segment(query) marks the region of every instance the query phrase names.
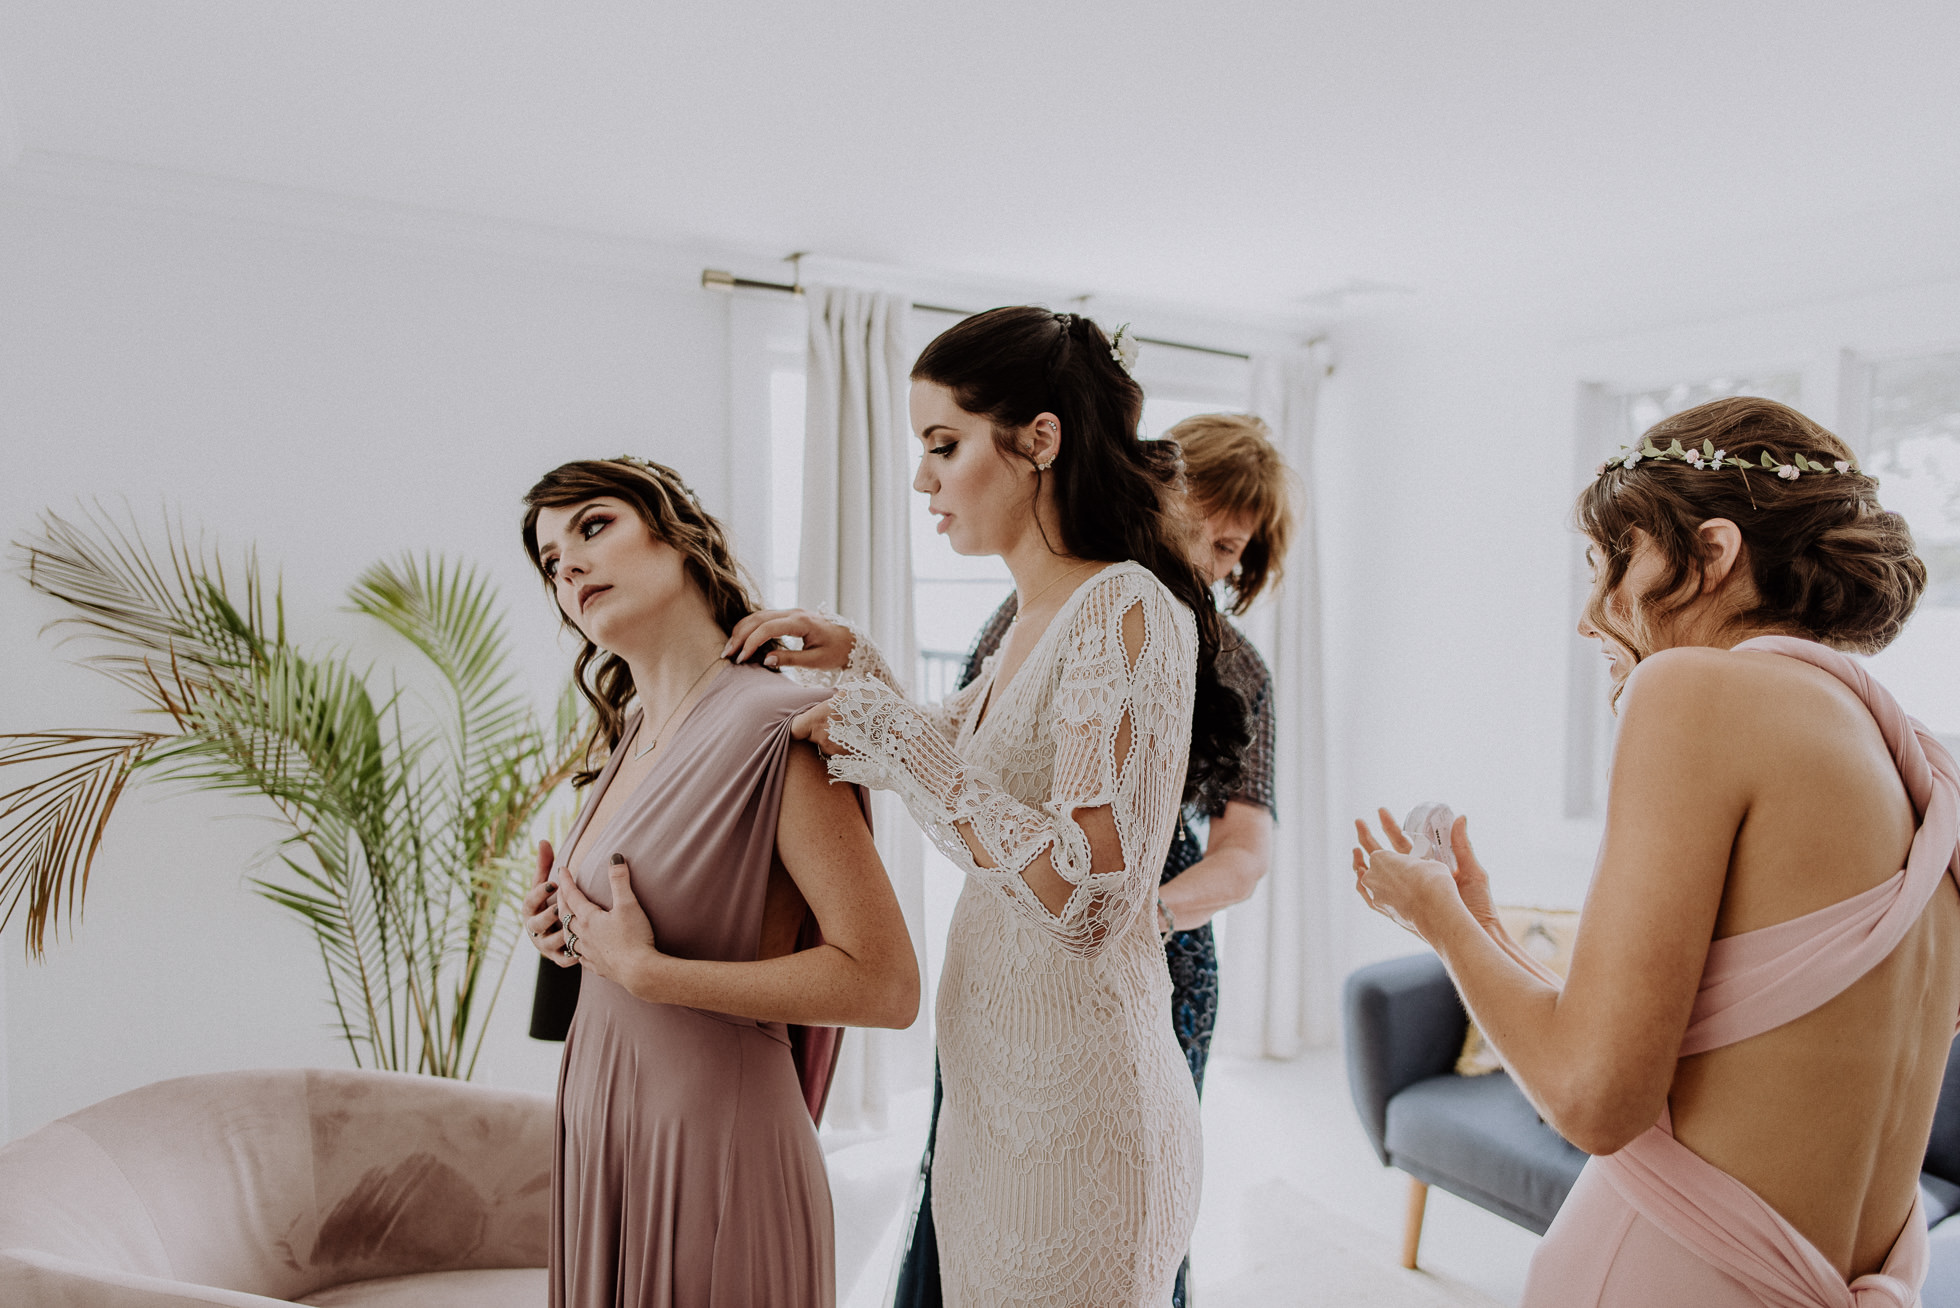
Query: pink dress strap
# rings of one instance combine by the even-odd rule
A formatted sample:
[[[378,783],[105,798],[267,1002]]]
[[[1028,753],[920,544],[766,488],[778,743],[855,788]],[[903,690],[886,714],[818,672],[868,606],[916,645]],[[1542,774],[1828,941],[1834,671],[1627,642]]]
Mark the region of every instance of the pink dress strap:
[[[1831,1262],[1785,1218],[1748,1187],[1679,1143],[1671,1134],[1671,1122],[1664,1109],[1662,1120],[1615,1154],[1590,1160],[1629,1206],[1710,1265],[1743,1284],[1764,1303],[1779,1308],[1916,1308],[1930,1261],[1923,1199],[1915,1192],[1912,1210],[1882,1269],[1846,1284]]]
[[[1960,879],[1960,770],[1947,750],[1851,657],[1812,641],[1773,636],[1753,638],[1734,647],[1796,657],[1835,675],[1862,698],[1880,728],[1920,822],[1905,868],[1880,885],[1823,909],[1777,925],[1712,942],[1681,1052],[1685,1056],[1732,1044],[1795,1020],[1836,996],[1890,954],[1922,912],[1944,874]]]
[[[1796,657],[1833,674],[1862,698],[1882,731],[1920,822],[1904,868],[1881,884],[1828,907],[1781,924],[1712,942],[1681,1053],[1690,1055],[1732,1044],[1795,1020],[1834,998],[1891,953],[1923,911],[1944,875],[1960,878],[1960,770],[1947,750],[1851,657],[1814,642],[1785,637],[1758,637],[1734,647]],[[1799,1308],[1903,1308],[1916,1304],[1927,1267],[1927,1227],[1918,1199],[1882,1271],[1845,1284],[1827,1259],[1772,1207],[1744,1185],[1676,1141],[1666,1112],[1658,1123],[1617,1153],[1590,1162],[1632,1208],[1712,1266],[1745,1285],[1766,1304]]]

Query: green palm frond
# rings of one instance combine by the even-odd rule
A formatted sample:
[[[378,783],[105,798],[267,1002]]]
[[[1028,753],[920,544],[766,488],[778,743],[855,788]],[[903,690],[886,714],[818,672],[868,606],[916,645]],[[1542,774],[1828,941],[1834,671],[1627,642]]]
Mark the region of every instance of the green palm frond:
[[[521,762],[535,754],[539,742],[531,710],[523,698],[513,692],[504,635],[496,617],[494,593],[478,571],[443,559],[408,559],[374,565],[357,580],[349,595],[355,609],[390,626],[420,649],[443,679],[451,700],[446,728],[454,759],[459,821],[452,832],[465,844],[451,854],[467,861],[476,853],[497,815],[507,810],[512,793],[523,786]]]
[[[243,568],[242,611],[230,599],[222,560],[188,537],[180,525],[168,530],[160,558],[130,522],[101,512],[93,530],[50,512],[43,516],[39,539],[17,547],[29,586],[68,605],[74,612],[52,625],[70,629],[70,638],[92,638],[104,645],[85,662],[147,696],[155,666],[176,661],[185,674],[202,678],[230,676],[250,666],[266,642],[285,642],[283,604],[275,593],[272,631],[266,632],[265,597],[255,556],[247,555]]]
[[[69,607],[58,625],[95,646],[83,661],[170,718],[170,732],[56,732],[0,738],[0,768],[38,763],[55,771],[0,797],[0,892],[11,909],[25,902],[30,954],[39,958],[47,923],[62,906],[78,911],[94,851],[124,783],[132,776],[267,802],[285,831],[255,889],[308,924],[320,953],[336,1024],[359,1065],[469,1076],[510,958],[518,899],[528,881],[527,835],[545,800],[573,774],[582,737],[576,695],[562,696],[547,730],[517,689],[495,593],[478,569],[438,558],[407,557],[368,568],[349,591],[353,607],[405,636],[441,679],[444,703],[418,716],[394,684],[378,699],[369,674],[340,653],[306,654],[288,641],[280,586],[266,587],[253,557],[227,575],[221,555],[173,524],[155,551],[131,523],[100,512],[92,523],[45,514],[38,537],[18,546],[28,584]]]
[[[315,865],[284,855],[280,860],[293,880],[286,883],[254,878],[253,885],[269,900],[298,914],[312,929],[330,980],[329,988],[338,1026],[353,1052],[357,1066],[394,1067],[400,1065],[399,1034],[389,998],[395,987],[395,967],[373,902],[361,892],[371,884],[367,879],[350,875],[345,862],[322,854],[321,844],[347,845],[344,841],[309,842]]]
[[[44,955],[46,930],[66,905],[70,924],[82,903],[103,830],[130,773],[164,737],[151,733],[73,731],[0,735],[0,768],[55,764],[52,773],[0,795],[0,900],[6,903],[0,926],[3,930],[25,898],[28,953],[38,959]]]

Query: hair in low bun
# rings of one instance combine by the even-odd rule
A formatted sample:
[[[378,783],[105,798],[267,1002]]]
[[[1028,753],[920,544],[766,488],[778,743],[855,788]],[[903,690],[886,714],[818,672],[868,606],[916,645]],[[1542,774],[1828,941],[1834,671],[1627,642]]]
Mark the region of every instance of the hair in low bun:
[[[1798,626],[1841,648],[1870,654],[1886,647],[1900,634],[1925,588],[1927,574],[1903,517],[1862,499],[1847,520],[1824,528],[1779,569],[1757,569],[1759,589],[1764,590],[1764,612],[1789,613]]]
[[[1700,524],[1716,517],[1731,520],[1740,528],[1759,604],[1732,616],[1735,623],[1783,629],[1850,652],[1876,653],[1899,635],[1925,588],[1928,575],[1903,518],[1880,507],[1876,481],[1855,470],[1855,456],[1839,437],[1785,404],[1753,396],[1712,401],[1664,419],[1643,435],[1641,449],[1679,445],[1692,453],[1711,447],[1727,455],[1722,467],[1692,465],[1676,457],[1609,463],[1580,496],[1575,510],[1579,527],[1598,549],[1595,586],[1585,614],[1589,623],[1641,658],[1653,652],[1652,622],[1682,609],[1702,593]],[[1603,601],[1625,578],[1638,530],[1650,535],[1668,565],[1658,583],[1636,599],[1631,622],[1615,619]],[[1776,465],[1806,469],[1791,478],[1762,463],[1765,455]]]

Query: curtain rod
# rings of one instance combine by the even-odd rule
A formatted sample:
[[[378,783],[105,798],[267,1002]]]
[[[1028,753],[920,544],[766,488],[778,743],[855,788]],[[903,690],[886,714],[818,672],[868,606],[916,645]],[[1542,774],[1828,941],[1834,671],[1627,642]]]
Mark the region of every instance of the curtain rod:
[[[781,283],[741,278],[722,270],[704,269],[700,283],[703,287],[729,292],[739,289],[772,291],[801,296],[805,291],[800,283]],[[1163,347],[1249,361],[1251,357],[1248,353],[1209,346],[1137,335],[1135,339],[1142,343]],[[974,311],[914,301],[911,306],[914,310],[945,314],[964,318],[972,315]]]

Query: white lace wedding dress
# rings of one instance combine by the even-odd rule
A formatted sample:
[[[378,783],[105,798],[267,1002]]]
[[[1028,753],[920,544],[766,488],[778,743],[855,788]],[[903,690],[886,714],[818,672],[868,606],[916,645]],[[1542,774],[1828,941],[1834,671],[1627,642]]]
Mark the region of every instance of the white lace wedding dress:
[[[1178,814],[1190,738],[1196,652],[1194,619],[1146,568],[1121,562],[1083,583],[1059,611],[1007,686],[995,686],[996,655],[968,688],[942,704],[922,708],[903,699],[869,641],[860,635],[832,702],[833,775],[899,793],[932,840],[968,877],[951,922],[936,1009],[944,1093],[932,1182],[945,1302],[951,1308],[996,1304],[1163,1308],[1195,1225],[1202,1168],[1198,1100],[1172,1028],[1166,959],[1155,929],[1154,892]],[[1090,845],[1073,812],[1109,805],[1123,853],[1120,865],[1092,874]],[[1059,914],[1049,913],[1018,874],[1045,850],[1073,891]],[[1125,614],[1138,609],[1144,638],[1133,664],[1124,641]],[[968,823],[995,867],[978,866],[955,824]]]

